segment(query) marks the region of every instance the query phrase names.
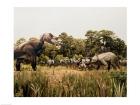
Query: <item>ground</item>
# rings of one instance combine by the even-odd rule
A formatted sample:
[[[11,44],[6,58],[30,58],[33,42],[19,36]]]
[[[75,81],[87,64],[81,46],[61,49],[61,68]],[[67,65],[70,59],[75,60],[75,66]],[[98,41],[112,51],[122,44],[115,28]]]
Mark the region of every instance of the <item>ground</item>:
[[[121,69],[119,70],[115,70],[111,69],[109,72],[106,70],[98,70],[100,71],[95,70],[85,71],[77,69],[68,68],[60,66],[56,67],[38,66],[38,67],[37,71],[32,71],[30,65],[25,65],[23,66],[22,67],[22,71],[14,71],[14,95],[16,96],[20,96],[27,97],[25,96],[36,97],[86,97],[90,96],[95,97],[107,97],[122,96],[126,96],[127,92],[127,72],[126,67],[121,67]]]

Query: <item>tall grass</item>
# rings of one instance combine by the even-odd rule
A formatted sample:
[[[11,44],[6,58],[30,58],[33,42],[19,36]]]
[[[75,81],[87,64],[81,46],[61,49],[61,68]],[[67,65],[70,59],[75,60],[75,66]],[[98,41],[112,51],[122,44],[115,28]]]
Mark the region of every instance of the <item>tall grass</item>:
[[[67,68],[60,68],[62,67],[56,68],[47,68],[47,70],[42,70],[42,67],[40,67],[38,71],[34,72],[35,71],[30,71],[26,70],[19,72],[15,72],[14,75],[14,95],[17,97],[125,97],[127,94],[127,83],[126,76],[127,78],[126,71],[116,71],[108,72],[104,70],[102,71],[87,71],[67,70],[62,70]]]

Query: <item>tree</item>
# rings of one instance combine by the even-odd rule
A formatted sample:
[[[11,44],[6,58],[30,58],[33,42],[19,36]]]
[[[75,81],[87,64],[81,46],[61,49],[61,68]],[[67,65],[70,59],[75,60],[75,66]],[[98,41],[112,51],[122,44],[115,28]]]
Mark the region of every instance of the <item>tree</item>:
[[[73,45],[75,44],[73,44],[74,40],[73,42],[73,37],[68,35],[68,34],[64,32],[60,34],[59,37],[62,41],[61,44],[62,42],[61,46],[60,53],[62,53],[64,57],[69,57],[70,59],[73,55],[73,53],[75,49]]]
[[[23,43],[27,41],[26,40],[25,38],[21,38],[17,40],[15,46],[17,47]]]
[[[118,55],[124,57],[126,57],[126,51],[127,47],[124,41],[119,38],[115,36],[115,33],[109,30],[94,31],[91,30],[87,31],[87,32],[85,36],[87,37],[85,44],[86,44],[85,52],[87,52],[86,55],[86,56],[90,57],[94,55],[96,53],[110,52],[109,51],[113,52]]]
[[[64,59],[63,55],[58,55],[55,57],[55,61],[58,62],[63,59]]]
[[[85,56],[87,57],[94,56],[95,53],[98,53],[96,52],[100,50],[99,49],[101,45],[100,46],[101,42],[100,44],[100,39],[98,35],[98,31],[94,31],[91,30],[87,31],[88,32],[84,35],[87,37],[85,44],[85,52],[86,52]]]
[[[80,55],[78,54],[84,55],[85,51],[84,53],[85,45],[85,40],[81,39],[77,39],[73,38],[70,34],[69,36],[66,32],[64,32],[60,34],[59,37],[62,41],[61,43],[63,43],[61,45],[60,54],[63,54],[64,57],[67,57],[72,58],[75,54]]]
[[[124,41],[119,38],[116,38],[114,41],[114,43],[112,47],[111,46],[111,50],[115,51],[113,52],[115,53],[121,57],[126,58],[127,58],[127,46]]]
[[[49,57],[43,54],[40,55],[42,56],[37,57],[37,63],[43,65],[45,65],[47,62],[49,58]]]

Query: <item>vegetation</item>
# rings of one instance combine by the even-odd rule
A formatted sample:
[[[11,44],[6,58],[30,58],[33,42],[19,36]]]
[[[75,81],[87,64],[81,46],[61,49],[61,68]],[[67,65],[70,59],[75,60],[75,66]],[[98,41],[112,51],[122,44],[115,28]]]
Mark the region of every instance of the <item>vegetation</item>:
[[[116,71],[112,70],[111,72],[107,72],[106,70],[94,71],[96,70],[88,71],[80,71],[59,66],[54,68],[55,67],[50,68],[42,66],[40,66],[38,71],[35,72],[30,70],[27,65],[26,65],[22,72],[14,72],[14,95],[17,97],[65,97],[126,97],[127,93],[127,89],[126,87],[127,81],[126,79],[127,77],[125,68],[122,68],[122,71]]]
[[[107,52],[110,51],[114,53],[120,57],[121,58],[125,58],[126,60],[127,54],[127,46],[125,42],[121,39],[117,37],[115,33],[109,30],[104,30],[96,31],[94,31],[90,30],[85,33],[86,39],[77,39],[72,37],[72,36],[65,32],[63,32],[59,35],[59,39],[61,39],[61,48],[59,49],[54,45],[53,45],[46,43],[45,46],[46,46],[44,50],[42,55],[38,58],[38,64],[45,64],[45,62],[48,58],[53,59],[61,60],[58,58],[66,57],[70,58],[74,58],[76,57],[77,59],[83,57],[92,57],[96,54],[94,53],[98,54],[103,52]],[[16,41],[15,46],[17,46],[26,41],[24,38],[22,38]],[[38,40],[35,38],[30,38],[30,40]],[[58,57],[58,56],[62,56],[63,57]]]
[[[19,97],[126,97],[127,95],[127,72],[126,67],[121,67],[121,69],[117,71],[113,70],[109,71],[105,70],[98,70],[82,71],[77,68],[71,68],[64,66],[49,67],[45,66],[48,59],[54,59],[56,63],[57,62],[58,62],[62,59],[69,58],[80,59],[84,57],[92,57],[96,54],[97,54],[110,51],[114,53],[119,57],[125,59],[127,58],[127,47],[126,43],[115,35],[115,33],[109,30],[105,30],[95,31],[90,30],[85,33],[86,39],[78,39],[74,38],[70,35],[68,33],[64,32],[59,35],[59,39],[61,39],[61,47],[59,50],[57,46],[46,43],[45,44],[44,50],[42,54],[38,57],[37,56],[37,61],[38,67],[37,71],[30,71],[32,70],[30,66],[26,64],[23,66],[21,71],[14,71],[14,96]],[[15,48],[26,41],[24,38],[20,38],[15,44]],[[33,38],[28,39],[31,40],[37,40],[39,39]]]

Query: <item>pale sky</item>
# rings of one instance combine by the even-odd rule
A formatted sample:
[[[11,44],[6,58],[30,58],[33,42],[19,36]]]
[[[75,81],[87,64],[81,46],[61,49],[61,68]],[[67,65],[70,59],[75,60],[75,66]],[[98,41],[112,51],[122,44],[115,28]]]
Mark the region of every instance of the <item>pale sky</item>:
[[[15,7],[14,12],[14,39],[16,40],[19,38],[23,37],[27,37],[28,38],[33,36],[38,37],[44,33],[45,32],[51,33],[57,36],[62,32],[66,32],[71,35],[75,38],[85,38],[85,35],[86,31],[91,30],[100,30],[105,29],[113,31],[117,35],[126,42],[127,42],[127,35],[126,31],[127,31],[126,27],[127,23],[126,18],[126,13],[127,11],[125,7],[39,7]]]

